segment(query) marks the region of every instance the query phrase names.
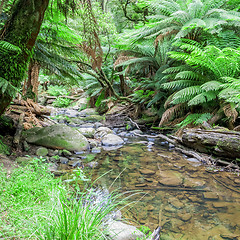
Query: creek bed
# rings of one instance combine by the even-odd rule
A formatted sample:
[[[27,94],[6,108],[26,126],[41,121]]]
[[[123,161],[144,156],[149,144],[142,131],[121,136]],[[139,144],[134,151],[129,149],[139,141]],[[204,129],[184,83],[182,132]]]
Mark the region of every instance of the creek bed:
[[[96,156],[95,160],[99,163],[98,167],[92,170],[93,180],[102,176],[98,181],[103,186],[111,190],[118,189],[124,192],[135,190],[140,190],[141,193],[132,197],[130,201],[139,201],[123,214],[125,218],[134,223],[139,223],[147,226],[152,230],[158,226],[159,218],[161,219],[162,232],[167,234],[172,239],[187,239],[191,240],[214,239],[240,239],[240,180],[237,174],[220,171],[203,165],[194,159],[189,159],[178,153],[173,150],[168,149],[156,141],[155,143],[141,141],[126,144],[122,148],[111,151],[104,151]]]

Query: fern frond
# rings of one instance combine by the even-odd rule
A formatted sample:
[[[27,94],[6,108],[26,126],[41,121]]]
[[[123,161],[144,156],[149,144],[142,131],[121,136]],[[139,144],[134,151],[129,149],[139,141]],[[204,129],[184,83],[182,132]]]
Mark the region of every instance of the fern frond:
[[[183,79],[194,80],[198,81],[203,80],[203,76],[198,73],[191,71],[183,71],[179,73],[178,73],[175,78],[176,79]]]
[[[4,54],[3,55],[7,54],[11,54],[15,53],[16,54],[21,53],[22,50],[18,47],[8,42],[0,40],[0,54]]]
[[[222,79],[226,82],[228,83],[224,85],[226,86],[224,87],[227,87],[235,89],[239,91],[240,93],[240,79],[238,79],[230,77],[222,77]]]
[[[167,90],[170,89],[177,90],[175,89],[180,89],[188,87],[195,85],[198,85],[198,83],[195,83],[191,80],[177,80],[179,81],[174,81],[166,83],[163,83],[161,86],[162,88]]]
[[[223,99],[229,102],[231,102],[230,99],[234,99],[233,96],[238,96],[240,93],[239,91],[233,88],[229,87],[226,88],[219,92],[218,97],[221,99]]]
[[[194,113],[196,114],[190,114],[180,123],[176,125],[179,126],[181,128],[193,123],[193,124],[197,125],[202,124],[205,122],[207,122],[210,118],[211,120],[212,115],[209,113],[202,113],[204,114],[198,113]]]
[[[170,51],[168,54],[170,57],[179,61],[185,61],[189,58],[189,54],[188,53],[180,52],[176,52]]]
[[[187,102],[197,95],[201,93],[202,93],[202,88],[201,90],[200,86],[190,86],[192,87],[188,87],[181,90],[176,93],[173,97],[172,104],[176,104],[183,103]]]
[[[187,65],[179,65],[181,66],[174,67],[170,67],[163,71],[163,73],[167,74],[178,73],[182,71],[184,71],[188,69]]]
[[[196,18],[201,18],[203,14],[202,9],[203,11],[203,5],[204,5],[201,0],[196,0],[192,2],[188,5],[188,12],[191,17]]]
[[[10,97],[14,97],[16,92],[19,90],[8,81],[5,79],[1,77],[0,78],[0,94],[4,95],[5,94],[9,95]]]
[[[207,92],[208,91],[216,91],[222,88],[222,83],[218,81],[209,81],[207,82],[202,85],[201,86],[202,89]]]
[[[198,105],[204,103],[209,102],[217,98],[217,95],[215,91],[207,91],[209,92],[204,92],[200,94],[199,94],[191,99],[188,103],[188,106]]]

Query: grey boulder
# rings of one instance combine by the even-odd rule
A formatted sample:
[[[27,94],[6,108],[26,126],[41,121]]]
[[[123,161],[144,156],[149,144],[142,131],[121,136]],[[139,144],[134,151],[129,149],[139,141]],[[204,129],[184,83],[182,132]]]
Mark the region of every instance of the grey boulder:
[[[116,135],[110,133],[110,134],[105,135],[102,139],[102,142],[103,146],[111,146],[120,145],[124,143],[123,139],[120,137]]]
[[[108,228],[109,234],[111,239],[118,240],[131,240],[142,239],[144,236],[145,235],[134,226],[118,221],[113,220],[108,224]]]

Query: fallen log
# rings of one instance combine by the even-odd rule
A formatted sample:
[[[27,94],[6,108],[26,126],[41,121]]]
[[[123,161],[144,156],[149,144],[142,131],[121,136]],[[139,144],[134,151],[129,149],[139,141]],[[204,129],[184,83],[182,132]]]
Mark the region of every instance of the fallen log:
[[[182,139],[178,137],[171,135],[169,137],[162,134],[154,135],[145,135],[134,133],[136,136],[152,138],[161,138],[165,140],[170,143],[171,143],[175,146],[175,150],[180,152],[188,156],[190,156],[199,160],[200,161],[209,165],[215,164],[217,163],[226,167],[224,168],[235,169],[239,170],[239,166],[237,164],[233,164],[232,162],[225,161],[221,159],[219,159],[210,155],[204,154],[206,153],[195,152],[190,149],[194,148],[191,146],[187,146],[190,148],[183,146]]]
[[[19,105],[12,105],[10,106],[12,110],[12,111],[22,113],[20,112],[25,112],[30,111],[34,114],[41,116],[42,115],[50,115],[51,111],[49,109],[45,108],[40,108],[36,110],[36,109],[32,107],[28,107]]]
[[[240,158],[240,133],[238,132],[226,130],[212,130],[190,129],[185,129],[183,132],[182,136],[181,143],[186,146],[194,149],[200,152],[211,154],[218,156],[230,158]]]

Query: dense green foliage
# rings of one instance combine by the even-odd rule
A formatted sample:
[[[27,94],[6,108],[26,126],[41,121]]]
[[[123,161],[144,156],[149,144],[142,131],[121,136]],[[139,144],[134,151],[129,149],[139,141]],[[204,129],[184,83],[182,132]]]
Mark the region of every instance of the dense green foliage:
[[[141,106],[142,110],[149,108],[158,113],[161,126],[176,118],[181,119],[182,116],[194,116],[191,121],[197,124],[202,120],[197,121],[196,116],[207,121],[211,120],[216,112],[223,112],[226,117],[225,122],[237,120],[239,97],[239,52],[238,48],[240,43],[239,28],[240,15],[237,1],[217,0],[194,0],[186,1],[180,0],[122,1],[86,1],[80,0],[68,1],[52,0],[46,13],[34,50],[31,63],[37,63],[41,69],[40,73],[42,79],[56,85],[77,85],[83,87],[98,108],[110,101],[127,101]],[[17,47],[5,41],[0,41],[0,54],[19,54],[21,50]],[[12,94],[18,89],[12,85],[11,81],[1,76],[0,86],[3,93]],[[11,14],[14,9],[11,4],[5,4],[2,9],[5,17]],[[67,106],[66,100],[58,99],[56,103],[59,106]],[[189,121],[190,117],[183,124]]]

